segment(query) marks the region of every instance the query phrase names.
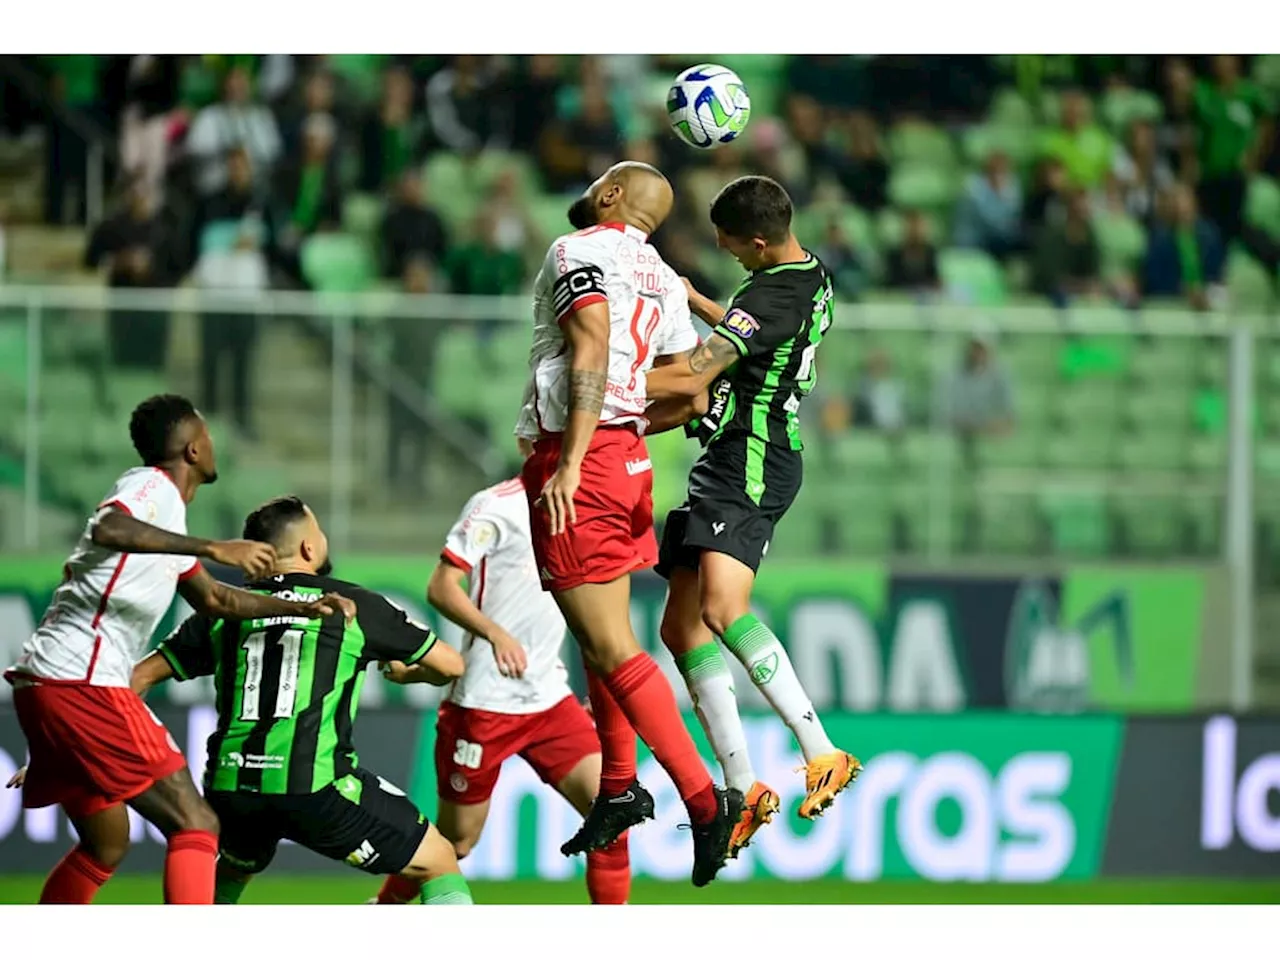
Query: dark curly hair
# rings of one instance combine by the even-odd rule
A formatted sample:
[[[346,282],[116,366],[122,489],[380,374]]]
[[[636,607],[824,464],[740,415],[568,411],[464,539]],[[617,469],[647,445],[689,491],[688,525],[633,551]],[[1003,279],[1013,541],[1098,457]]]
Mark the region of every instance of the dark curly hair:
[[[150,397],[139,404],[132,413],[129,430],[133,446],[146,466],[160,465],[178,454],[173,448],[175,436],[180,426],[188,420],[198,416],[195,406],[185,397],[169,394],[163,394]]]

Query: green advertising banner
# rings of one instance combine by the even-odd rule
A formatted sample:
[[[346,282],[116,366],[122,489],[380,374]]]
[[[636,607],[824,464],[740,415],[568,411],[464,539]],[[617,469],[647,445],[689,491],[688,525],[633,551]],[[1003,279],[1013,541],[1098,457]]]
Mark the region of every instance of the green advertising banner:
[[[801,759],[789,731],[775,717],[749,719],[746,724],[748,746],[758,777],[780,793],[784,811],[722,875],[729,880],[841,878],[860,881],[917,878],[935,881],[1042,882],[1095,877],[1099,870],[1125,723],[1115,716],[1032,717],[995,713],[961,715],[945,719],[883,715],[829,717],[826,726],[834,741],[862,757],[865,768],[857,783],[813,824],[795,815],[804,793]],[[582,864],[559,855],[558,846],[577,829],[578,815],[522,762],[507,763],[492,799],[488,827],[468,862],[468,876],[491,879],[566,879],[581,873]],[[678,880],[689,870],[689,833],[679,827],[688,818],[669,779],[642,747],[640,777],[657,799],[657,820],[632,831],[629,845],[635,875]],[[434,722],[424,716],[408,792],[428,811],[435,810]],[[713,770],[715,761],[694,719],[688,724]]]
[[[1227,645],[1205,625],[1223,622],[1221,575],[1209,568],[1080,567],[1045,575],[902,570],[883,564],[835,563],[765,564],[754,594],[755,611],[779,634],[816,705],[822,710],[948,713],[977,708],[1057,713],[1096,710],[1174,712],[1221,706],[1225,698]],[[0,663],[11,663],[41,617],[60,575],[62,559],[49,557],[0,560]],[[459,633],[425,604],[424,593],[435,559],[423,558],[342,558],[338,575],[382,593],[456,642]],[[686,693],[658,636],[666,585],[652,574],[635,577],[631,616],[642,645],[655,654],[687,707]],[[439,693],[430,687],[396,688],[372,676],[364,692],[364,704],[432,706]],[[173,703],[188,704],[208,700],[208,685],[191,684],[172,690]],[[738,689],[748,710],[767,706],[740,671]],[[179,598],[159,629],[162,636],[191,612]],[[577,655],[566,647],[571,670],[580,670]]]

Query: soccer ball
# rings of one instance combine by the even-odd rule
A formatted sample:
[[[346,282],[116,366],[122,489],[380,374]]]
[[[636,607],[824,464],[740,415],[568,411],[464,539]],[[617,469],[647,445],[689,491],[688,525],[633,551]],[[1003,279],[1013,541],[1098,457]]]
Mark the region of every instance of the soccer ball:
[[[698,149],[712,149],[736,139],[746,127],[750,116],[750,99],[742,80],[726,67],[714,64],[700,64],[683,71],[674,81],[667,96],[667,108],[670,125],[682,141]]]

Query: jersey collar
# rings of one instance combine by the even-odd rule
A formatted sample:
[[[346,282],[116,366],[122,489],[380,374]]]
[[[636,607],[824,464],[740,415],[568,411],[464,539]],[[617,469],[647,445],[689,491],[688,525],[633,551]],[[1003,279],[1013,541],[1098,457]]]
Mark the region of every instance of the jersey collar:
[[[641,242],[647,242],[649,235],[633,226],[620,222],[615,221],[602,223],[598,225],[600,228],[616,230],[625,234]]]

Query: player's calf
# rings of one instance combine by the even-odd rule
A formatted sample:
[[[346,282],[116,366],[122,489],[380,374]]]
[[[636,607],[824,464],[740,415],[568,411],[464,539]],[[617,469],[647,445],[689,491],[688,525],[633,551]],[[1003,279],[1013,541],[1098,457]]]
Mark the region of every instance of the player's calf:
[[[402,879],[421,884],[421,902],[430,905],[473,904],[468,886],[459,869],[453,845],[434,825],[430,825],[411,861],[398,875]]]
[[[214,902],[215,886],[215,865],[218,853],[218,819],[213,810],[197,791],[187,768],[183,768],[159,781],[129,804],[164,833],[168,841],[164,872],[164,902],[172,904],[210,904]]]

